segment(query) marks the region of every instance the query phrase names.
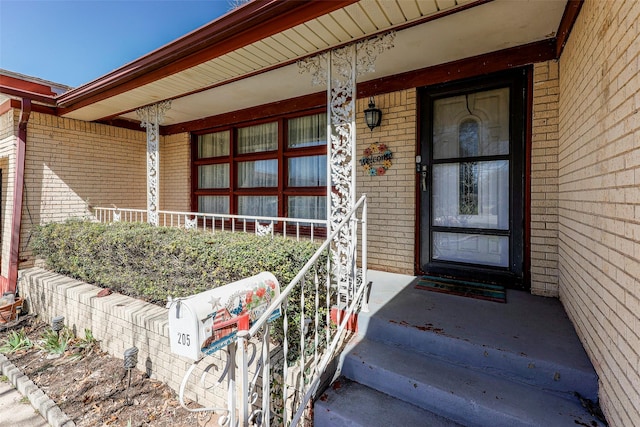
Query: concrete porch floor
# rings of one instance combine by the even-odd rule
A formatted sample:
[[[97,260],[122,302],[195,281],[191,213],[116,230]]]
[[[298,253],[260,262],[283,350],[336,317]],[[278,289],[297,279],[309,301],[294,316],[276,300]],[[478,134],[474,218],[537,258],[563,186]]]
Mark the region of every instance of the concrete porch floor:
[[[417,277],[369,270],[367,280],[372,282],[369,302],[369,313],[359,317],[359,335],[375,335],[371,319],[400,324],[423,331],[431,331],[438,335],[438,342],[416,343],[420,349],[429,353],[434,352],[433,345],[446,346],[447,337],[457,342],[456,347],[462,341],[471,345],[500,350],[503,358],[505,354],[510,354],[553,366],[569,366],[578,371],[595,375],[592,365],[559,299],[535,296],[525,291],[507,290],[507,303],[505,304],[422,290],[413,288]],[[593,390],[587,398],[597,399],[597,390]]]
[[[416,277],[369,270],[367,280],[372,282],[368,312],[358,313],[357,332],[340,358],[340,377],[315,401],[314,420],[317,427],[413,425],[438,426],[532,426],[601,425],[594,410],[598,395],[598,378],[560,302],[556,299],[533,296],[523,291],[508,291],[505,304],[415,289]]]

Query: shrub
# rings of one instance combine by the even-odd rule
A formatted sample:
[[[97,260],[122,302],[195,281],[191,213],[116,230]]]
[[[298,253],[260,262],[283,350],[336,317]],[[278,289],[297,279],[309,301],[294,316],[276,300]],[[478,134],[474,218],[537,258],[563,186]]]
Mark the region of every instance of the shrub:
[[[321,244],[280,237],[263,237],[245,233],[218,232],[214,233],[165,227],[154,227],[144,223],[120,223],[104,224],[78,220],[69,220],[63,223],[51,223],[37,228],[30,243],[35,254],[44,260],[48,269],[102,287],[109,288],[117,292],[164,306],[168,297],[182,297],[191,295],[229,283],[266,271],[273,273],[280,283],[281,291],[285,288],[313,255]],[[320,318],[320,338],[324,339],[327,312],[325,288],[326,272],[326,258],[321,258],[305,279],[305,317],[311,317],[315,307],[315,295],[314,278],[317,273],[320,286],[318,314]],[[296,287],[289,296],[290,303],[285,305],[288,318],[289,362],[298,358],[299,352],[301,313],[300,305],[301,287]],[[277,342],[283,342],[284,334],[283,316],[272,325],[271,336]],[[305,337],[307,352],[314,350],[313,335]]]
[[[34,253],[45,261],[47,268],[71,277],[160,305],[164,305],[168,297],[181,297],[191,295],[257,274],[262,271],[269,271],[275,275],[283,288],[291,281],[315,252],[320,244],[280,237],[262,237],[246,233],[218,232],[214,233],[165,227],[155,227],[142,223],[119,223],[105,224],[76,220],[70,220],[63,223],[51,223],[37,228],[31,243]]]

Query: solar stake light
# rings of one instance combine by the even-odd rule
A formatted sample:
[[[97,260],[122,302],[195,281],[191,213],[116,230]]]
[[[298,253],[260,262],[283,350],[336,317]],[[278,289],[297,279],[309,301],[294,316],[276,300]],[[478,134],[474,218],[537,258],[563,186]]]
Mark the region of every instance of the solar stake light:
[[[137,364],[137,362],[138,348],[134,346],[124,351],[124,367],[129,370],[135,368]]]
[[[128,383],[126,389],[126,399],[127,405],[131,405],[132,403],[129,396],[129,390],[131,383],[131,370],[136,367],[137,364],[138,348],[134,346],[124,351],[124,368],[127,369],[128,375]]]
[[[64,328],[64,316],[57,316],[52,319],[51,327],[54,332],[59,335],[60,331]]]

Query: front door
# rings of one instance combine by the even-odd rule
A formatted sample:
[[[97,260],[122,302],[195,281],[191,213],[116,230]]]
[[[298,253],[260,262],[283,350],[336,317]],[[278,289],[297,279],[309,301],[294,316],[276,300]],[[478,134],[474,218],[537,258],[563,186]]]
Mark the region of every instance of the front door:
[[[444,275],[523,287],[524,209],[524,125],[526,74],[524,69],[488,78],[424,88],[420,92],[421,118],[420,154],[418,159],[420,223],[419,273]]]

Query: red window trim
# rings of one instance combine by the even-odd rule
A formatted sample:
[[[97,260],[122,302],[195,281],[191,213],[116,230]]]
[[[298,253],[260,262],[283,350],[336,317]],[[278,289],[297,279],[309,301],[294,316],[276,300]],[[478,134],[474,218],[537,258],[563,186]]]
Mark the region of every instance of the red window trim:
[[[309,147],[291,148],[286,147],[287,124],[290,119],[324,113],[326,108],[314,108],[295,112],[291,112],[272,117],[222,125],[191,133],[191,210],[195,212],[199,210],[198,201],[198,196],[228,196],[230,214],[238,214],[238,196],[265,195],[278,195],[278,217],[288,217],[288,204],[284,202],[288,196],[326,196],[326,186],[316,187],[289,187],[287,183],[288,179],[288,158],[327,155],[327,144]],[[278,122],[278,150],[255,153],[237,154],[235,148],[237,137],[237,129],[272,122]],[[239,188],[237,181],[237,163],[246,161],[278,159],[278,187]],[[226,130],[230,131],[230,155],[212,158],[198,159],[198,136],[211,133],[222,132]],[[229,164],[230,184],[229,188],[215,189],[198,189],[198,167],[210,164]]]

